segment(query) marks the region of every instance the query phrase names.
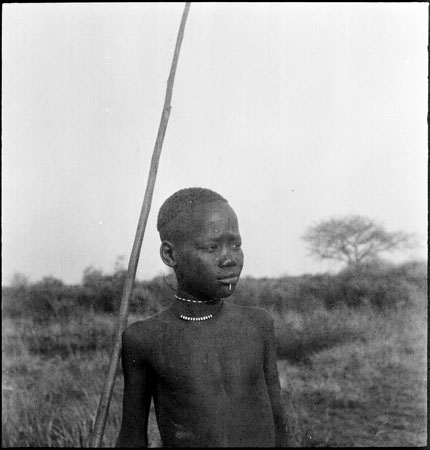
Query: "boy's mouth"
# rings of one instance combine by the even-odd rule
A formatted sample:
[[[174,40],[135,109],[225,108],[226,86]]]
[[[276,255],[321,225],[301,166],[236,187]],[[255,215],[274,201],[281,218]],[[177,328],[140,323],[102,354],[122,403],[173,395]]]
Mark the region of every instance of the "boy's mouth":
[[[218,278],[218,282],[219,281],[223,284],[229,285],[231,284],[235,284],[238,282],[239,276],[230,276],[228,277],[222,278]]]

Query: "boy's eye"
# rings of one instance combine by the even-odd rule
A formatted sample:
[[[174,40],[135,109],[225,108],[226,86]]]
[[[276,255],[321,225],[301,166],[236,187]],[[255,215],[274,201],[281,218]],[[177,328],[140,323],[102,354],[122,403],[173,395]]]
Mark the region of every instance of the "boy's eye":
[[[218,245],[214,244],[213,245],[209,245],[204,247],[204,249],[208,251],[212,251],[212,252],[217,250],[218,249]]]
[[[239,250],[241,247],[241,243],[234,243],[231,245],[234,250]]]

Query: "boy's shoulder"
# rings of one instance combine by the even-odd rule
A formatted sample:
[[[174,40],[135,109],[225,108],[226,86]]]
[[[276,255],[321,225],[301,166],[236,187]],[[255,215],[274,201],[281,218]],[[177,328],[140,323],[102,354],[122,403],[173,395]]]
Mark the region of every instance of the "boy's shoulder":
[[[132,341],[136,340],[140,342],[147,336],[151,335],[164,325],[166,325],[168,316],[168,311],[167,309],[153,315],[140,320],[138,320],[130,324],[126,329],[123,334],[123,339],[127,341]]]
[[[229,303],[228,308],[231,312],[232,315],[236,316],[236,315],[249,320],[253,322],[257,325],[267,326],[271,324],[273,321],[272,317],[269,312],[261,307],[255,306],[250,306],[238,305],[233,303]]]
[[[170,308],[167,309],[148,317],[130,324],[125,331],[123,335],[123,341],[128,344],[137,343],[141,345],[146,342],[148,343],[152,342],[154,336],[163,336],[168,328],[172,327],[173,316],[169,311]],[[225,302],[224,306],[227,322],[241,323],[243,325],[251,325],[257,328],[267,329],[272,327],[273,321],[271,314],[266,310],[257,306],[248,306],[240,305],[230,302]]]
[[[229,317],[223,325],[228,329],[236,329],[238,333],[242,333],[239,330],[248,334],[249,332],[255,338],[259,336],[264,339],[266,339],[274,333],[274,323],[271,314],[266,310],[260,307],[254,306],[245,306],[233,304],[228,304],[228,315]]]

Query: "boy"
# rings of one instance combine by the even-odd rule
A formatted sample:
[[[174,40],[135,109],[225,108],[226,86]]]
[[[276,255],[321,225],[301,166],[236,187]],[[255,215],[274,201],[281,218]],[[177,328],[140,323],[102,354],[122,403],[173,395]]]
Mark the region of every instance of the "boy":
[[[191,188],[178,191],[166,200],[159,211],[157,227],[161,240],[160,254],[163,262],[174,270],[177,280],[177,292],[171,307],[145,320],[132,324],[123,335],[122,361],[124,378],[123,419],[117,442],[117,447],[136,447],[147,446],[147,426],[151,400],[153,398],[159,431],[164,447],[258,447],[285,446],[287,442],[286,429],[277,370],[274,329],[270,315],[260,308],[224,303],[223,299],[233,294],[243,266],[243,256],[237,218],[233,210],[225,199],[215,192],[200,188]]]

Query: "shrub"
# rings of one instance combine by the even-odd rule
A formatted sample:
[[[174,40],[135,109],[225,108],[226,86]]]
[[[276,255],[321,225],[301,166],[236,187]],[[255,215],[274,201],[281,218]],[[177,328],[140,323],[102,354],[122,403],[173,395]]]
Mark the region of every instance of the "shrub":
[[[82,286],[83,284],[83,290],[81,296],[81,301],[88,306],[104,312],[113,312],[118,311],[126,275],[126,271],[120,270],[111,275],[104,275],[101,271],[89,266],[84,272]]]
[[[277,343],[277,353],[279,358],[284,359],[297,363],[309,363],[311,355],[319,352],[324,349],[333,347],[333,346],[358,339],[364,336],[366,329],[365,322],[362,318],[367,316],[365,311],[360,312],[356,317],[352,316],[350,310],[346,307],[340,308],[330,311],[322,307],[320,307],[306,313],[290,311],[281,315],[273,314]]]
[[[295,277],[267,278],[256,279],[251,277],[244,277],[240,282],[232,299],[237,304],[252,306],[259,306],[280,315],[292,310],[304,313],[323,307],[334,308],[345,306],[356,308],[369,305],[382,309],[417,306],[427,296],[427,275],[426,264],[418,262],[411,262],[396,266],[379,263],[360,267],[360,271],[347,269],[335,275],[331,274],[304,275]],[[126,270],[116,270],[114,274],[106,275],[90,266],[84,272],[82,285],[67,286],[62,281],[49,276],[36,283],[30,284],[27,280],[2,289],[2,310],[5,315],[11,317],[27,316],[39,320],[61,319],[67,320],[70,316],[91,310],[100,312],[113,313],[117,312],[122,296],[126,274]],[[149,281],[136,281],[130,302],[130,312],[143,315],[154,314],[165,308],[172,302],[176,283],[173,273],[166,276],[158,276]]]
[[[71,314],[79,296],[79,290],[74,286],[67,286],[62,281],[52,277],[45,277],[41,281],[23,286],[4,288],[2,290],[2,311],[6,316],[13,317],[25,316],[26,317],[31,317],[36,321],[45,321],[53,319],[67,318]]]

